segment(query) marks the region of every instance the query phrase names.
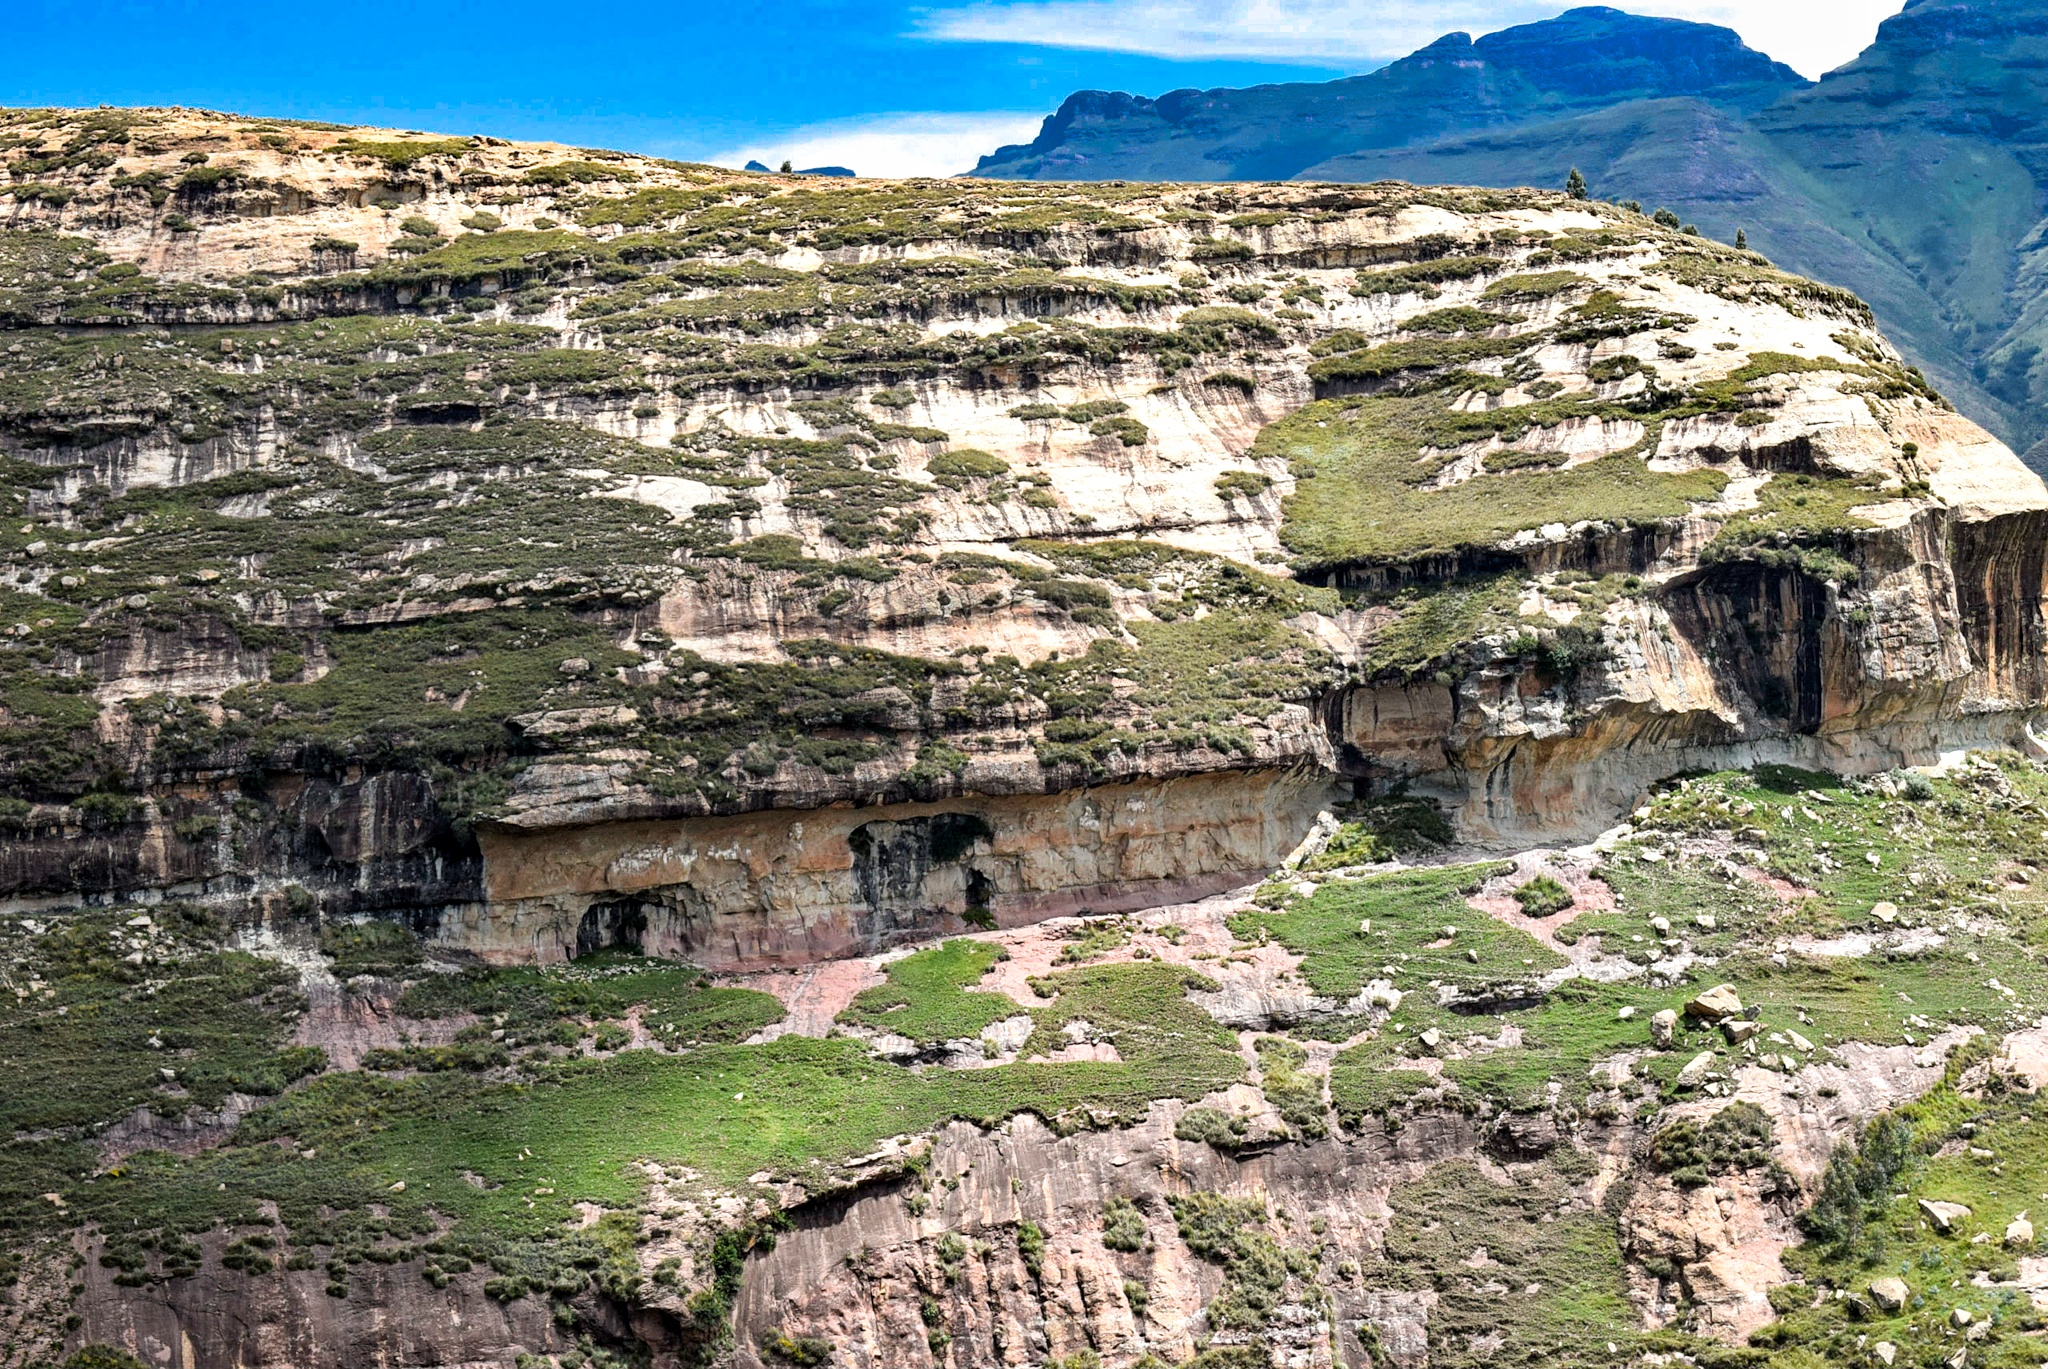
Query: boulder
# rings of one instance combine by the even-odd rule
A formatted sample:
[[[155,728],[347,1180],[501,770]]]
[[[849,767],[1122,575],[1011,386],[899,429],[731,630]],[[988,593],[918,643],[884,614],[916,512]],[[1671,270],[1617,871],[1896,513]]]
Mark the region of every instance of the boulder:
[[[1901,1311],[1912,1293],[1904,1280],[1893,1275],[1872,1280],[1869,1287],[1870,1296],[1880,1310],[1887,1312]]]
[[[1900,910],[1894,902],[1888,901],[1879,901],[1872,906],[1871,915],[1874,919],[1882,923],[1890,924],[1896,921]]]
[[[1729,1018],[1721,1021],[1720,1026],[1725,1037],[1731,1045],[1739,1045],[1759,1035],[1762,1030],[1762,1025],[1756,1021],[1738,1018]]]
[[[1705,1051],[1696,1056],[1679,1071],[1675,1081],[1681,1087],[1695,1087],[1702,1082],[1715,1064],[1716,1058],[1714,1051]]]
[[[1673,1043],[1678,1017],[1674,1010],[1664,1009],[1652,1015],[1649,1021],[1650,1034],[1653,1044],[1659,1048],[1667,1048]]]
[[[1684,1009],[1687,1016],[1710,1022],[1715,1022],[1740,1014],[1744,1008],[1733,985],[1723,983],[1703,992],[1685,1004]]]
[[[2034,1229],[2026,1213],[2022,1211],[2006,1226],[2004,1234],[2004,1242],[2007,1247],[2017,1249],[2032,1247],[2035,1241]]]
[[[1938,1233],[1950,1234],[1958,1224],[1970,1218],[1972,1210],[1965,1205],[1944,1201],[1922,1199],[1917,1203],[1921,1214],[1928,1219]]]
[[[1891,1342],[1879,1341],[1873,1347],[1873,1355],[1880,1363],[1889,1366],[1895,1362],[1896,1356],[1896,1348]]]

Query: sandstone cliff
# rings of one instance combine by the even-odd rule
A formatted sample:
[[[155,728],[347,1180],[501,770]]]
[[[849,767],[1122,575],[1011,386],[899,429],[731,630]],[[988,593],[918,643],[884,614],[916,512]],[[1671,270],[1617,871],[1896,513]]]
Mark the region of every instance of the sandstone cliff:
[[[627,925],[712,964],[800,961],[985,909],[1000,922],[1153,903],[1249,878],[1286,854],[1332,795],[1404,788],[1440,799],[1468,837],[1499,842],[1598,830],[1662,776],[1769,759],[1865,771],[2017,739],[2042,694],[2042,484],[1897,361],[1857,300],[1616,208],[1531,192],[831,183],[718,172],[614,154],[144,110],[12,115],[7,375],[0,430],[21,521],[5,532],[5,891],[23,908],[92,895],[191,894],[236,909],[385,915],[496,958],[555,958]]]
[[[2041,1326],[2024,1203],[2048,1185],[2036,1124],[2048,768],[2025,755],[2042,698],[2048,491],[1893,353],[1857,299],[1619,208],[1545,194],[1378,187],[1013,186],[752,176],[589,150],[158,111],[8,113],[9,221],[0,236],[0,438],[9,510],[0,549],[0,1366],[610,1365],[1197,1365],[1749,1364],[2014,1362]],[[1914,1304],[1877,1298],[1868,1271],[1904,1260]],[[1971,1208],[1937,1231],[1893,1193]]]

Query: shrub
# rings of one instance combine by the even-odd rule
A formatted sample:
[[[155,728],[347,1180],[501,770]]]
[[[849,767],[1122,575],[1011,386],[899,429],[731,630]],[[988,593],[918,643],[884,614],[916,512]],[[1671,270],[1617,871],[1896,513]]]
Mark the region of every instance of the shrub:
[[[1188,1109],[1178,1120],[1175,1127],[1175,1138],[1185,1141],[1204,1143],[1221,1150],[1232,1151],[1242,1144],[1248,1125],[1244,1119],[1231,1117],[1217,1109],[1199,1106]]]
[[[1009,473],[1010,467],[1006,461],[987,452],[976,449],[956,449],[934,456],[926,467],[938,483],[949,488],[960,489],[966,480],[991,478]]]
[[[1514,896],[1526,915],[1539,918],[1549,916],[1571,907],[1575,901],[1569,889],[1551,876],[1539,875],[1514,890]]]
[[[342,978],[365,973],[388,973],[418,964],[422,957],[418,940],[409,929],[392,922],[370,921],[363,923],[332,925],[321,928],[319,942],[321,951],[333,959],[335,975]]]
[[[1034,1279],[1042,1277],[1045,1246],[1045,1236],[1041,1228],[1034,1223],[1027,1221],[1020,1224],[1017,1235],[1017,1243],[1020,1260]]]
[[[1232,470],[1219,475],[1213,483],[1219,497],[1227,502],[1236,498],[1257,498],[1273,485],[1272,478],[1260,472],[1245,470]]]
[[[62,1369],[146,1369],[141,1361],[121,1349],[103,1344],[89,1344],[72,1353],[63,1363]]]
[[[830,1341],[818,1337],[794,1336],[779,1327],[768,1332],[759,1343],[765,1357],[787,1364],[799,1366],[820,1366],[830,1363],[835,1348]]]
[[[1767,1115],[1753,1103],[1735,1101],[1702,1123],[1686,1118],[1663,1129],[1651,1141],[1651,1162],[1657,1170],[1670,1174],[1677,1183],[1687,1186],[1704,1186],[1713,1176],[1762,1167],[1768,1163],[1773,1127]]]
[[[179,179],[179,188],[195,194],[210,193],[226,183],[239,177],[240,169],[232,166],[201,165],[191,167]]]
[[[1113,1196],[1105,1202],[1102,1213],[1103,1243],[1108,1249],[1136,1253],[1143,1248],[1147,1233],[1146,1226],[1141,1212],[1129,1199],[1121,1196]]]
[[[1846,1252],[1861,1244],[1873,1209],[1888,1199],[1900,1174],[1913,1158],[1914,1136],[1911,1124],[1891,1113],[1884,1113],[1866,1124],[1860,1145],[1847,1141],[1837,1146],[1824,1173],[1819,1194],[1813,1206],[1799,1217],[1799,1225],[1811,1236]]]
[[[413,215],[403,220],[400,225],[400,233],[420,237],[437,237],[441,234],[438,226],[430,220],[422,216]]]
[[[1090,433],[1098,437],[1115,436],[1126,447],[1142,446],[1149,439],[1149,429],[1141,421],[1125,416],[1117,416],[1098,420],[1090,425]]]
[[[524,185],[562,187],[600,181],[637,181],[639,176],[629,169],[588,160],[570,160],[532,169],[522,178]]]

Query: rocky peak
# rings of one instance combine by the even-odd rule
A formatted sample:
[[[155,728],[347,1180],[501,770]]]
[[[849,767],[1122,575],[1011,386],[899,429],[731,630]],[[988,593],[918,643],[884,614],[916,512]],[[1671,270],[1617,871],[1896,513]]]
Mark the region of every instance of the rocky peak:
[[[1454,34],[1402,60],[1396,67],[1454,54],[1461,47],[1469,47],[1468,56],[1527,82],[1532,89],[1578,101],[1613,104],[1627,99],[1695,96],[1756,102],[1810,84],[1795,71],[1748,47],[1733,30],[1717,25],[1631,14],[1611,7],[1589,6],[1571,9],[1555,18],[1493,31],[1474,41]]]

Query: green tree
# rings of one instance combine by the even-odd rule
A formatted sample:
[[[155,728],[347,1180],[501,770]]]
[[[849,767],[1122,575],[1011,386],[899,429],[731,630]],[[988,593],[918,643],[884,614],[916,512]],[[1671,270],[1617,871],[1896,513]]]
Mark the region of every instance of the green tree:
[[[1589,192],[1586,180],[1578,168],[1572,167],[1566,183],[1565,190],[1568,197],[1575,200],[1585,200],[1589,198]]]

